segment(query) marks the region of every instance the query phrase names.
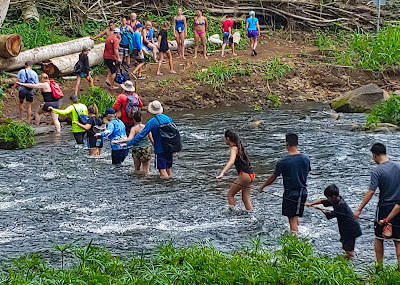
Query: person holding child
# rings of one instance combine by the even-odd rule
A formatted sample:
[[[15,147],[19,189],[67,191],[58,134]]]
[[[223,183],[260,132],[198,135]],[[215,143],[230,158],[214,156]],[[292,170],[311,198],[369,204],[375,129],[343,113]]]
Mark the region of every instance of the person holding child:
[[[334,184],[327,187],[324,191],[324,195],[326,196],[326,200],[320,200],[313,202],[304,204],[307,207],[313,206],[317,209],[324,213],[328,220],[330,219],[337,218],[339,231],[340,235],[340,241],[346,253],[346,258],[350,258],[354,257],[354,251],[356,239],[362,235],[362,232],[359,224],[357,220],[353,217],[353,213],[351,209],[345,201],[339,194],[339,188]],[[314,206],[314,205],[322,204],[325,207],[333,207],[333,211],[330,211],[320,208]]]

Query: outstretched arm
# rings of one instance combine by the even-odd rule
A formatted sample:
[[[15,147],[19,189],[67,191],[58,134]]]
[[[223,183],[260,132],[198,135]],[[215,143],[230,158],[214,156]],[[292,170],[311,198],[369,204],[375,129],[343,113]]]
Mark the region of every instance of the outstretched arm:
[[[221,172],[220,173],[216,178],[218,179],[222,178],[227,171],[233,166],[236,159],[237,154],[238,152],[238,148],[236,146],[232,146],[230,150],[230,157],[228,162]]]
[[[259,191],[259,192],[263,191],[264,188],[270,185],[277,179],[277,175],[275,173],[271,175],[270,175],[267,180],[266,180],[262,186],[260,186]]]
[[[16,83],[23,86],[31,88],[38,89],[46,88],[47,86],[47,84],[45,83],[40,83],[34,84],[28,83],[24,83],[17,81]]]
[[[322,200],[318,200],[310,203],[305,203],[305,206],[308,207],[315,205],[322,204]]]
[[[375,192],[372,190],[368,190],[365,194],[361,203],[357,211],[355,211],[354,216],[356,218],[358,218],[360,215],[363,209],[366,205],[371,199],[373,196]]]
[[[97,38],[99,38],[105,35],[106,34],[106,30],[108,29],[106,29],[104,30],[94,37],[91,37],[92,41],[93,40]]]
[[[70,113],[75,109],[73,105],[68,106],[65,110],[64,108],[64,110],[51,108],[52,112],[58,114],[62,115],[66,115]]]

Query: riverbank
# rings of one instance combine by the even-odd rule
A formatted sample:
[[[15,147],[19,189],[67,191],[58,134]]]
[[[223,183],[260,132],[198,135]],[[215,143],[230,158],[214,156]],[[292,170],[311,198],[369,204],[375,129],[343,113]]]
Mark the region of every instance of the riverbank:
[[[248,50],[238,52],[238,56],[230,58],[229,52],[227,58],[222,59],[218,51],[210,55],[209,60],[200,57],[194,61],[190,50],[186,51],[188,60],[174,59],[174,67],[178,74],[174,75],[168,73],[167,64],[163,64],[164,76],[156,76],[157,63],[150,63],[145,66],[143,74],[148,78],[144,80],[136,80],[137,90],[146,105],[154,99],[160,100],[165,106],[170,111],[229,106],[237,104],[244,104],[248,106],[268,106],[271,102],[271,96],[282,103],[315,101],[326,103],[348,91],[369,83],[374,82],[390,91],[400,89],[398,82],[400,77],[395,74],[387,74],[379,72],[365,71],[349,67],[326,63],[326,58],[317,47],[309,45],[302,39],[287,41],[278,34],[271,34],[270,37],[262,37],[258,49],[259,55],[255,57],[249,56]],[[242,74],[234,74],[224,82],[223,88],[216,88],[206,82],[199,80],[199,73],[220,64],[230,65],[232,61],[246,69]],[[13,119],[18,119],[18,98],[9,96],[10,89],[7,89],[3,114]],[[61,100],[61,107],[69,105],[69,98],[73,93],[75,81],[62,81],[61,84],[66,96]],[[103,74],[95,77],[95,85],[108,90]],[[270,62],[275,65],[274,73],[266,75],[264,68]],[[32,106],[35,110],[41,103],[41,95],[37,95]],[[83,81],[79,93],[84,93],[88,88],[87,83]],[[118,90],[110,92],[115,96],[123,90]],[[285,65],[286,69],[279,69],[281,65]],[[269,79],[270,75],[277,78]]]
[[[160,246],[155,256],[141,255],[134,255],[128,258],[115,255],[103,247],[94,245],[90,243],[84,247],[78,247],[70,245],[56,245],[52,264],[47,259],[35,254],[28,254],[15,260],[10,264],[2,264],[7,273],[0,273],[1,284],[30,284],[34,283],[43,284],[148,284],[322,284],[326,285],[335,284],[339,285],[360,284],[396,284],[400,278],[400,272],[390,265],[381,270],[375,269],[373,265],[364,265],[364,274],[357,273],[352,263],[339,256],[333,257],[316,254],[308,241],[291,236],[284,236],[281,240],[281,249],[276,251],[267,250],[259,240],[255,240],[251,245],[235,252],[224,252],[206,244],[195,245],[184,248],[177,248],[170,244]]]

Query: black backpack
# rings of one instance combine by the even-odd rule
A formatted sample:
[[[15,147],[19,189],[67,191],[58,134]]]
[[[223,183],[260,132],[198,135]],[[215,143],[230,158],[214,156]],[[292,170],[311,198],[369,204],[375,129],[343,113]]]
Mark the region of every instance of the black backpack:
[[[164,151],[164,152],[173,153],[178,152],[182,150],[182,144],[180,134],[175,124],[170,122],[161,124],[156,115],[155,117],[159,124],[158,130],[160,135],[162,139],[162,144]]]

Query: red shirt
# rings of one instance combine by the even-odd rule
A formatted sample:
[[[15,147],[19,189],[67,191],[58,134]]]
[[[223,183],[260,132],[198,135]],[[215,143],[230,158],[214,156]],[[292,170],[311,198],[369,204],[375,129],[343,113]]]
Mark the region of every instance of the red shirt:
[[[119,94],[115,103],[114,104],[113,109],[116,111],[120,111],[121,109],[121,118],[120,118],[123,123],[134,123],[134,120],[128,117],[125,110],[128,100],[127,96],[124,92],[123,94]],[[134,93],[135,97],[138,99],[139,103],[138,107],[143,107],[143,103],[140,98],[138,94]]]
[[[112,59],[117,60],[117,58],[114,51],[115,49],[118,50],[119,46],[119,42],[120,42],[116,36],[112,34],[113,35],[107,36],[105,44],[104,55],[103,54],[104,59]]]
[[[233,30],[232,31],[234,23],[234,22],[230,20],[225,20],[222,25],[223,30],[224,34],[226,32],[230,33],[229,28],[231,28],[231,33]]]

